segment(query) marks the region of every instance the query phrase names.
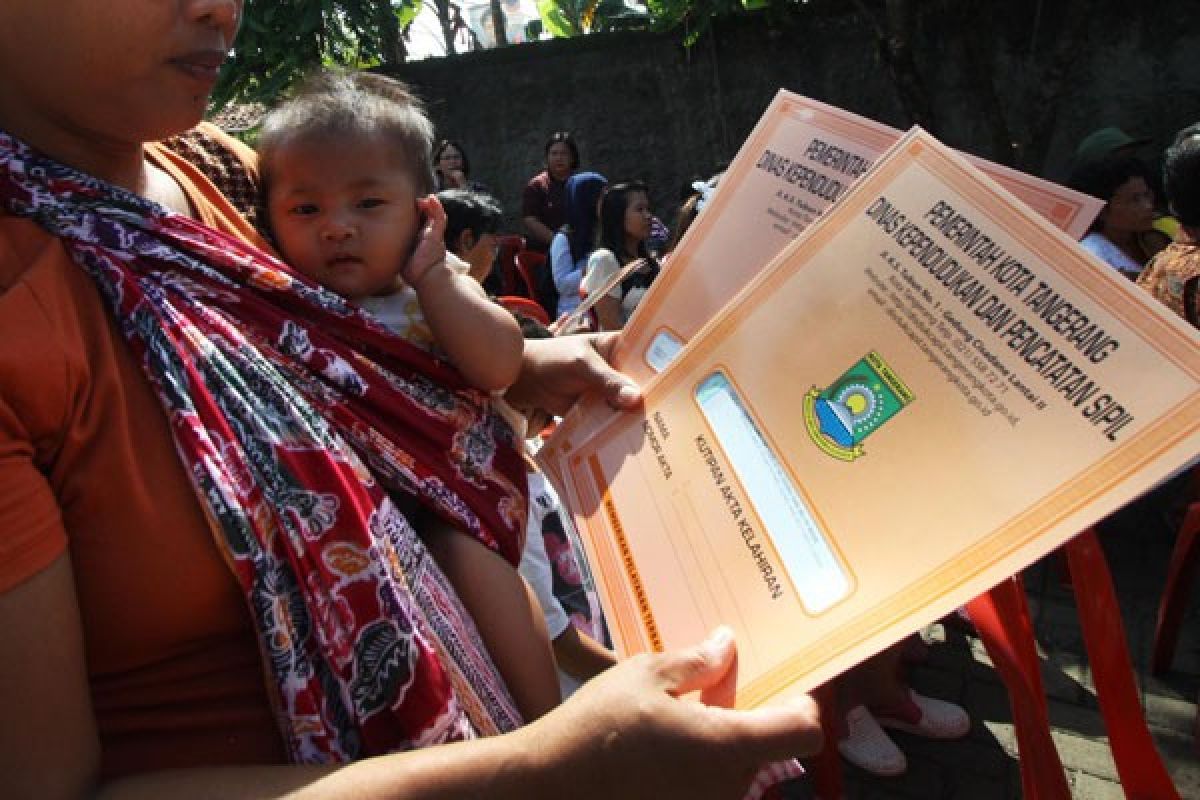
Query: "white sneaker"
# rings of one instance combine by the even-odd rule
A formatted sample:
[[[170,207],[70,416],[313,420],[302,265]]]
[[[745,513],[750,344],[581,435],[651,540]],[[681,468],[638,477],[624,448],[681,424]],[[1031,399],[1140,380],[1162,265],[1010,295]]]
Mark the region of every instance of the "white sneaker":
[[[875,712],[878,724],[884,727],[927,738],[947,740],[962,738],[970,731],[970,718],[964,709],[955,704],[922,695],[909,690],[911,705],[891,713]]]
[[[846,713],[847,736],[837,742],[841,756],[854,765],[877,776],[892,777],[902,775],[907,770],[907,761],[904,755],[887,735],[873,716],[864,706],[858,705]]]

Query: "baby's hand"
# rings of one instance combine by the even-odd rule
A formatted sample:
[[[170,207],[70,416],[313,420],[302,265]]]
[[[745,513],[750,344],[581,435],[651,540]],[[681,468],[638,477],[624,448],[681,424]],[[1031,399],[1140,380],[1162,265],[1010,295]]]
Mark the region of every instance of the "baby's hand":
[[[445,263],[446,255],[444,237],[447,221],[444,209],[433,194],[417,200],[417,207],[424,220],[424,224],[418,234],[415,248],[407,263],[401,267],[401,276],[407,284],[414,287],[434,268]]]

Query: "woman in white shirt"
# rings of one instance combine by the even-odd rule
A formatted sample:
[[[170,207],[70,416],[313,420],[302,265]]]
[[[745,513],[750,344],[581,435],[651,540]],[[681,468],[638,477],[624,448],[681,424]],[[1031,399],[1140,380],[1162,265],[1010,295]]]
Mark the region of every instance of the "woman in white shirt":
[[[599,330],[614,330],[622,328],[659,272],[659,263],[647,252],[646,243],[650,235],[652,215],[650,211],[648,191],[644,183],[634,181],[611,186],[603,198],[600,209],[600,245],[590,254],[580,288],[582,293],[588,295],[602,290],[621,269],[636,260],[643,264],[616,284],[593,306]]]

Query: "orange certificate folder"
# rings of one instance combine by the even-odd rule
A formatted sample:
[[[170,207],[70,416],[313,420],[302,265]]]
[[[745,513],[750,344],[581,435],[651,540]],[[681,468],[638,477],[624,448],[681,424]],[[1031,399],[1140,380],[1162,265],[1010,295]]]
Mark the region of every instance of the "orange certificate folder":
[[[781,89],[719,182],[716,192],[687,233],[621,335],[613,363],[639,382],[662,369],[678,349],[788,243],[848,191],[849,187],[901,136],[901,131]],[[967,155],[968,160],[1075,239],[1081,238],[1104,203],[1079,192]]]
[[[1195,459],[1200,443],[1200,335],[960,157],[918,129],[904,136],[822,219],[789,245],[646,386],[644,412],[568,418],[539,454],[572,512],[593,566],[617,646],[625,654],[693,643],[719,623],[733,626],[739,642],[738,704],[757,706],[787,691],[810,689],[980,594]]]

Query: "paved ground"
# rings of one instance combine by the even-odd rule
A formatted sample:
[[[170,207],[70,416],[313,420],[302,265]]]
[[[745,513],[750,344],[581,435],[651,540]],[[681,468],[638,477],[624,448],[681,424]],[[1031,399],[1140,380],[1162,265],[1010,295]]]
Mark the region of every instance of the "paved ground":
[[[880,780],[846,765],[845,774],[849,798],[954,798],[985,800],[1021,797],[1021,789],[1014,732],[1006,693],[977,638],[937,624],[923,633],[931,645],[931,659],[911,675],[917,690],[961,703],[974,719],[971,734],[963,741],[936,743],[897,733],[893,736],[910,761],[907,776]],[[1171,672],[1159,680],[1149,675],[1148,658],[1157,606],[1174,537],[1157,513],[1134,508],[1112,523],[1102,537],[1114,576],[1148,723],[1182,799],[1200,800],[1200,757],[1193,745],[1192,728],[1200,682],[1200,586],[1195,587]],[[1025,580],[1034,615],[1054,735],[1075,799],[1100,800],[1125,797],[1117,780],[1082,643],[1071,590],[1060,583],[1056,570],[1040,564],[1026,572]]]

